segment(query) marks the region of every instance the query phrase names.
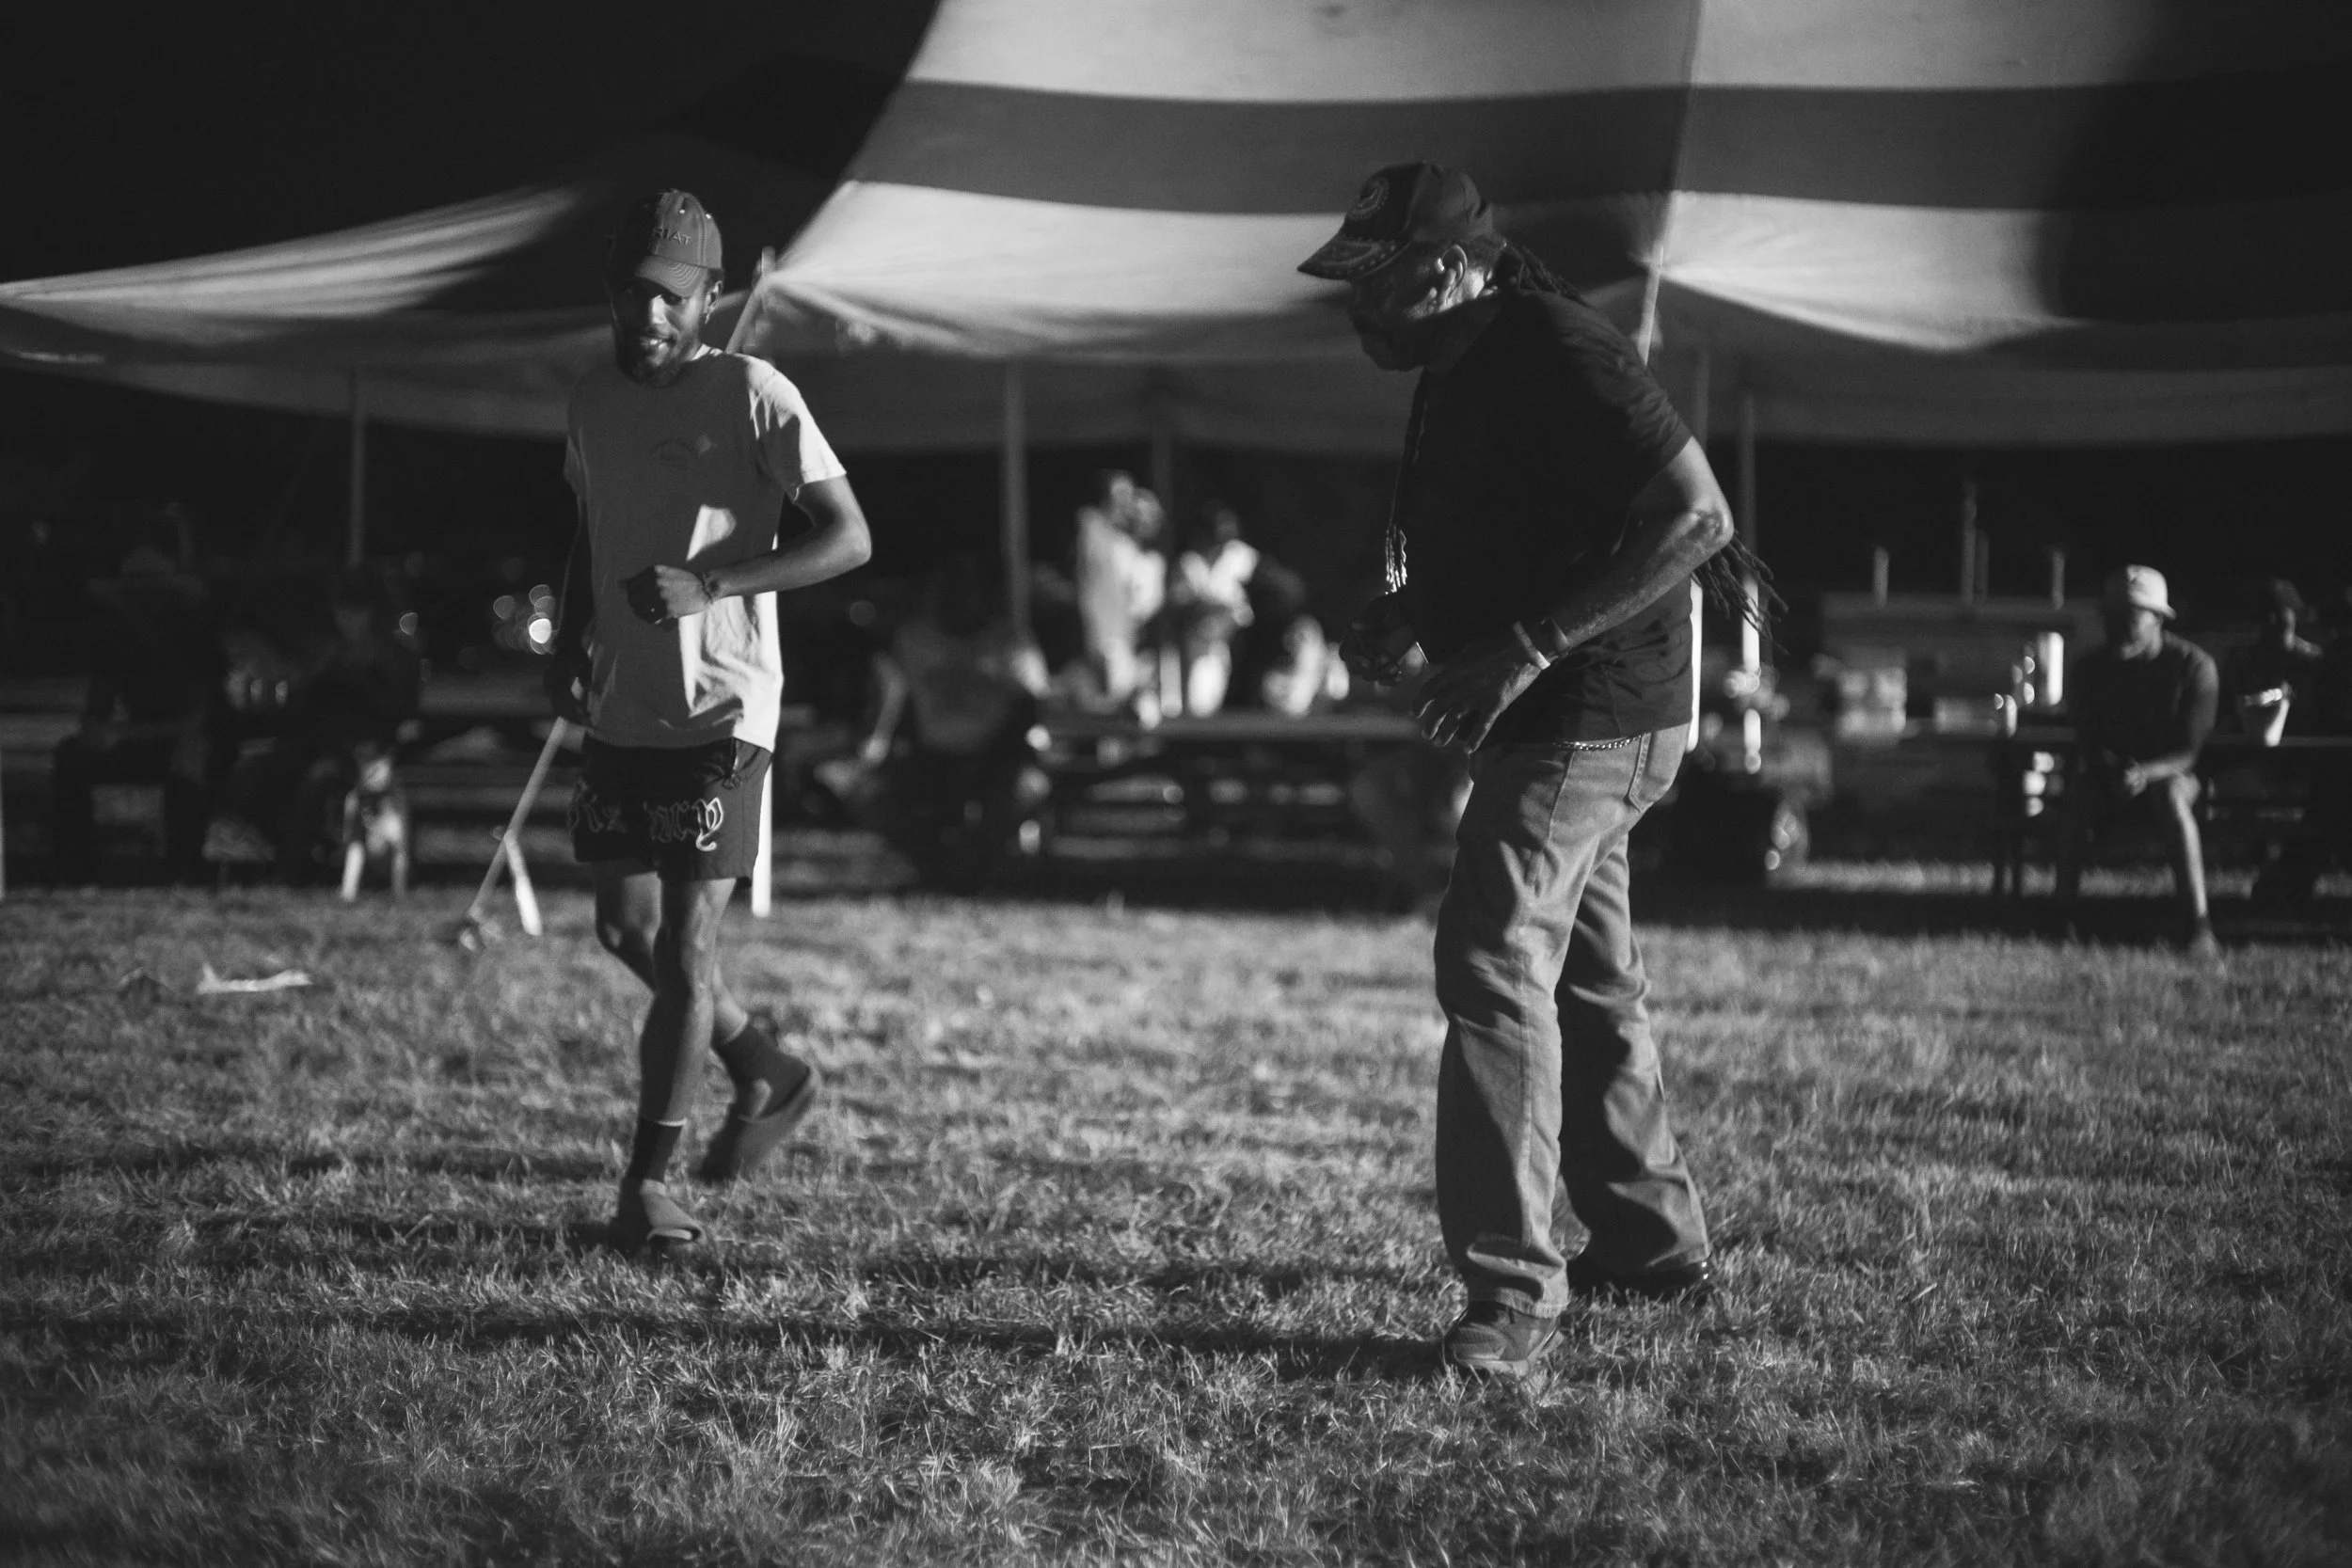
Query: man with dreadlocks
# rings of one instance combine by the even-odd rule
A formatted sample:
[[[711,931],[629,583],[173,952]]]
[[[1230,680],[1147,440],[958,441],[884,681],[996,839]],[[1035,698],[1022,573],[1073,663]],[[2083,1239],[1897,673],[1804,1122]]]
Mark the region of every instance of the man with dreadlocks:
[[[1360,674],[1392,681],[1416,642],[1429,663],[1416,706],[1429,739],[1472,752],[1473,782],[1434,941],[1438,1000],[1448,1020],[1438,1086],[1436,1168],[1440,1227],[1469,1305],[1441,1345],[1446,1361],[1471,1373],[1518,1379],[1548,1351],[1571,1293],[1701,1300],[1714,1284],[1702,1206],[1671,1129],[1629,900],[1628,832],[1673,782],[1686,745],[1693,689],[1692,580],[1737,585],[1733,518],[1702,451],[1621,333],[1531,256],[1503,241],[1469,177],[1427,163],[1383,167],[1365,182],[1340,232],[1299,270],[1349,285],[1348,316],[1368,356],[1382,369],[1421,371],[1389,532],[1389,592],[1356,622],[1342,651]],[[1555,1183],[1561,1183],[1590,1241],[1571,1262],[1551,1237]]]

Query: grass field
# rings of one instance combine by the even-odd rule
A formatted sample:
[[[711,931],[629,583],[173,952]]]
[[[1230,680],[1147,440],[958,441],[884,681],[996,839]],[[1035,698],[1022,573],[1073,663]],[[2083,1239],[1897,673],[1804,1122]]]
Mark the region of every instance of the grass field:
[[[1438,1374],[1428,1344],[1458,1307],[1438,1249],[1427,1152],[1437,1045],[1424,926],[1369,917],[885,899],[805,900],[732,929],[731,973],[829,1072],[832,1096],[771,1175],[700,1204],[724,1245],[679,1268],[631,1265],[595,1246],[620,1163],[640,999],[590,940],[579,894],[552,895],[550,938],[469,957],[433,940],[463,895],[438,890],[401,907],[285,895],[37,894],[0,905],[0,1559],[42,1562],[1412,1561],[2343,1563],[2352,1552],[2352,958],[2343,946],[2241,944],[2218,972],[2164,952],[1960,930],[1905,934],[1895,895],[1756,927],[1677,903],[1645,934],[1678,1120],[1709,1199],[1728,1288],[1711,1307],[1578,1307],[1542,1388],[1483,1389]],[[323,983],[266,998],[192,996],[202,962],[237,975],[299,964]]]

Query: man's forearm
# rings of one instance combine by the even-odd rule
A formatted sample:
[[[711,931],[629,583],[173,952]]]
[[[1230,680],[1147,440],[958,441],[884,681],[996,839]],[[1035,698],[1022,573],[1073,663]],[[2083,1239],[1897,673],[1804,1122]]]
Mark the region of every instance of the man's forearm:
[[[713,599],[788,591],[829,580],[866,562],[871,549],[835,533],[828,535],[821,530],[774,552],[702,573],[704,587]]]
[[[797,499],[797,504],[815,525],[810,532],[767,555],[701,573],[703,591],[714,599],[792,590],[828,580],[866,563],[871,554],[870,532],[861,508],[845,480],[812,482]]]
[[[1620,549],[1595,578],[1567,595],[1549,610],[1550,633],[1540,623],[1530,628],[1538,648],[1549,657],[1556,657],[1620,625],[1652,604],[1728,544],[1734,531],[1730,517],[1710,509],[1692,509],[1670,515],[1636,520]]]
[[[2199,752],[2192,750],[2170,752],[2153,758],[2140,760],[2133,764],[2144,780],[2157,780],[2193,773]]]

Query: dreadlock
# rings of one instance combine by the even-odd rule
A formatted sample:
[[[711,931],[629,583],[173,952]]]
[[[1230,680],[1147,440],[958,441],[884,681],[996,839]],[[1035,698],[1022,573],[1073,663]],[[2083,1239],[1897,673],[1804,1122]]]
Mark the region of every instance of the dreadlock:
[[[1741,539],[1735,536],[1724,548],[1700,565],[1693,575],[1708,600],[1728,619],[1755,624],[1767,648],[1778,648],[1773,621],[1788,608],[1777,591],[1771,567]],[[1498,236],[1489,241],[1483,236],[1465,246],[1473,263],[1487,268],[1495,287],[1523,293],[1581,297],[1533,253]],[[1756,587],[1752,599],[1745,586],[1751,580]]]

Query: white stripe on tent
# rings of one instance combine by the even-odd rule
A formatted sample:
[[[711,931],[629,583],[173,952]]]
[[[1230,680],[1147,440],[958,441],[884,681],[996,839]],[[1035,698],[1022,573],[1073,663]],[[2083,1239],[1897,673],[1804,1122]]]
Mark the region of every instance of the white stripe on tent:
[[[1679,84],[1685,79],[1694,0],[1446,0],[1443,4],[1331,3],[1327,0],[946,0],[907,78],[1065,92],[1207,101],[1319,102],[1489,96]]]
[[[1316,103],[1475,97],[1682,85],[1928,89],[2044,87],[2175,79],[2299,65],[2352,54],[2352,8],[2296,0],[1444,0],[1443,4],[1365,0],[946,0],[908,78],[1073,93],[1207,101]]]
[[[589,208],[596,193],[583,185],[518,191],[336,233],[189,260],[0,285],[0,301],[68,318],[73,313],[129,308],[160,308],[180,313],[339,319],[373,315],[419,304],[509,253],[540,238]]]
[[[1795,87],[1947,89],[2057,87],[2182,79],[2303,65],[2352,54],[2352,7],[2298,0],[1705,0],[1691,79],[1694,84]]]

